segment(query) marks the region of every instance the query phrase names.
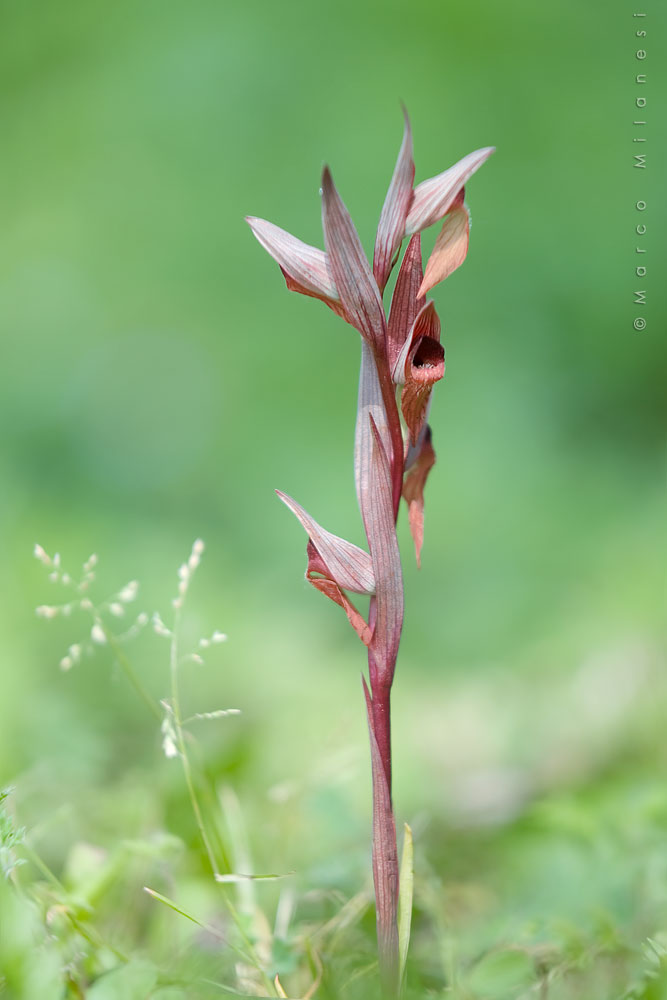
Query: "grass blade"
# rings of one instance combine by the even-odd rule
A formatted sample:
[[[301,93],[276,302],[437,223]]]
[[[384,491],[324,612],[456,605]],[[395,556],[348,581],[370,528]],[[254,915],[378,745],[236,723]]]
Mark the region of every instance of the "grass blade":
[[[401,862],[399,884],[398,923],[399,953],[399,980],[402,984],[404,977],[410,938],[414,881],[414,854],[412,832],[407,822],[404,826],[404,838]]]
[[[203,923],[186,911],[177,905],[174,901],[148,886],[144,886],[144,891],[157,900],[161,902],[175,912],[184,917],[209,932],[219,936],[219,932]]]
[[[281,874],[255,874],[233,873],[214,873],[215,882],[234,884],[240,884],[257,881],[275,881],[290,877],[296,873],[292,871]]]

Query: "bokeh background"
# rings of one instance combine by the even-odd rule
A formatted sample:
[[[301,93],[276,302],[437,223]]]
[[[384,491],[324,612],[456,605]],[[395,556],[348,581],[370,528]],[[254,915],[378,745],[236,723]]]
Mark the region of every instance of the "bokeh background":
[[[197,840],[174,763],[160,756],[160,734],[105,650],[63,675],[58,660],[89,628],[85,618],[38,620],[33,608],[57,599],[31,549],[37,541],[75,573],[92,551],[100,555],[99,594],[139,579],[137,610],[169,612],[178,566],[200,535],[208,548],[189,600],[186,628],[192,639],[220,627],[230,640],[182,679],[190,711],[237,706],[243,714],[196,731],[212,782],[233,784],[246,813],[258,871],[299,871],[304,886],[353,886],[367,871],[369,790],[360,647],[342,615],[303,581],[305,537],[272,492],[284,488],[333,532],[362,541],[351,474],[359,337],[318,302],[287,293],[278,269],[252,238],[242,216],[260,215],[321,246],[318,186],[322,164],[328,162],[368,251],[402,134],[401,99],[412,116],[418,181],[437,173],[474,148],[493,143],[498,151],[467,186],[473,224],[467,264],[435,291],[447,354],[447,375],[436,391],[432,419],[438,462],[428,485],[423,569],[415,569],[403,515],[407,615],[395,692],[395,792],[398,816],[415,824],[424,866],[461,891],[451,906],[492,945],[549,916],[583,927],[605,910],[624,928],[649,913],[635,938],[656,931],[653,904],[637,902],[639,858],[665,825],[664,505],[665,323],[665,141],[658,128],[667,36],[664,11],[651,1],[644,64],[637,63],[632,9],[619,0],[604,5],[415,1],[300,3],[144,0],[103,6],[69,0],[59,4],[1,2],[0,476],[1,582],[0,782],[16,785],[16,806],[45,858],[59,871],[78,840],[101,846],[157,828]],[[156,697],[169,694],[165,647],[148,631],[132,645],[133,661]],[[646,127],[634,126],[637,70],[648,72]],[[634,279],[637,222],[646,221],[647,279]],[[632,169],[637,134],[646,135],[647,170]],[[635,288],[647,289],[646,307],[632,306]]]

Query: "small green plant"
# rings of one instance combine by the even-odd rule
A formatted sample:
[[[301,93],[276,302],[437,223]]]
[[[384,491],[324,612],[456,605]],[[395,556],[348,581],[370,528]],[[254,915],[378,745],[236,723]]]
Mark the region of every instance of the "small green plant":
[[[199,639],[194,648],[182,650],[182,617],[189,588],[204,551],[204,543],[198,539],[178,572],[177,593],[171,602],[171,615],[141,612],[130,614],[130,606],[138,599],[139,582],[132,580],[110,596],[99,600],[94,595],[98,557],[92,554],[76,577],[64,569],[59,553],[52,557],[38,544],[33,553],[48,571],[50,581],[61,589],[65,600],[37,607],[36,614],[46,620],[83,613],[90,619],[86,633],[70,645],[60,660],[60,669],[67,672],[91,657],[99,647],[108,647],[134,690],[160,727],[162,749],[166,758],[180,760],[191,807],[213,880],[221,886],[220,898],[236,931],[236,940],[225,939],[225,948],[236,955],[235,970],[239,986],[252,995],[283,996],[279,979],[272,975],[272,941],[266,930],[268,924],[256,902],[253,885],[256,880],[273,880],[282,876],[252,873],[238,803],[231,788],[220,792],[231,847],[221,853],[219,830],[212,830],[200,802],[189,749],[191,725],[240,714],[237,708],[183,714],[180,674],[185,663],[203,664],[205,653],[228,638],[219,629]],[[148,627],[168,646],[170,692],[166,698],[155,699],[133,666],[126,649],[128,642]],[[18,863],[13,850],[22,836],[9,821],[4,811],[0,811],[3,865],[9,869]],[[218,939],[219,932],[183,908],[178,902],[148,885],[145,889],[149,896]],[[55,877],[47,870],[37,855],[31,852],[31,858],[56,887],[61,900],[66,894]],[[242,863],[239,871],[227,871],[222,853]],[[117,632],[118,622],[130,619],[125,629]],[[229,896],[228,884],[236,891],[236,902]],[[315,957],[315,982],[320,981]],[[116,956],[127,963],[127,956]]]
[[[17,848],[23,844],[25,839],[25,829],[17,826],[8,809],[8,800],[13,789],[9,788],[0,791],[0,868],[5,879],[11,878],[17,867],[24,863],[23,859],[17,855]]]

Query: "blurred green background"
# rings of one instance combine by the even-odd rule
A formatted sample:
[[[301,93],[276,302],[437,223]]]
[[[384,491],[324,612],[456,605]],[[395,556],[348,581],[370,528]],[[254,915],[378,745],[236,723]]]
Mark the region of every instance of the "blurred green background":
[[[237,3],[214,0],[52,4],[0,2],[0,218],[2,620],[1,624],[0,783],[14,783],[20,820],[39,831],[39,849],[58,870],[77,839],[103,846],[159,827],[194,837],[176,771],[161,755],[159,733],[104,650],[63,676],[57,662],[88,627],[84,618],[37,620],[33,608],[56,599],[42,567],[30,557],[34,542],[61,554],[71,573],[94,551],[100,555],[100,593],[140,580],[137,610],[168,612],[178,567],[199,535],[208,548],[191,596],[186,628],[193,638],[220,627],[230,641],[183,677],[189,711],[235,706],[244,712],[201,733],[211,779],[233,783],[250,821],[258,870],[299,870],[310,886],[352,883],[366,871],[369,776],[360,682],[363,653],[342,615],[303,582],[305,537],[271,491],[284,488],[330,530],[361,542],[351,465],[359,347],[357,334],[317,302],[288,294],[278,269],[252,238],[242,216],[260,215],[321,246],[318,187],[322,164],[328,162],[368,252],[401,137],[401,99],[412,116],[418,181],[437,173],[474,148],[493,143],[498,151],[467,187],[473,225],[467,264],[435,291],[447,354],[447,375],[435,393],[432,420],[438,463],[428,484],[423,570],[416,572],[402,514],[407,613],[395,690],[396,803],[399,819],[412,819],[443,880],[466,881],[490,848],[454,848],[474,830],[502,829],[535,803],[573,795],[604,830],[610,816],[632,816],[637,788],[664,805],[664,566],[665,264],[664,136],[657,130],[667,35],[664,9],[650,3],[646,62],[637,64],[632,10],[625,4],[438,2]],[[606,861],[589,893],[580,888],[588,864],[557,854],[536,855],[519,840],[516,881],[506,855],[490,875],[499,914],[526,881],[532,909],[576,920],[615,892]],[[167,663],[160,640],[146,634],[132,653],[151,693],[168,695]],[[637,68],[647,70],[647,170],[632,169]],[[647,279],[634,279],[637,222],[646,221]],[[615,902],[621,923],[636,914],[629,874],[626,898]],[[633,307],[634,288],[647,288],[647,306]],[[546,871],[543,900],[533,880]]]

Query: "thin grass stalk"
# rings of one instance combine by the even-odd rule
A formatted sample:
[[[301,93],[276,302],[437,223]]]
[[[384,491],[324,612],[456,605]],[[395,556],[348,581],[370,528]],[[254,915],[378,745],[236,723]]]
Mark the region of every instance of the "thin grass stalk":
[[[178,634],[179,636],[182,602],[175,607],[170,648],[171,702],[176,742],[182,766],[189,798],[195,821],[213,877],[219,872],[219,865],[206,827],[196,791],[190,760],[188,754],[180,706]],[[260,976],[268,996],[276,996],[276,991],[274,985],[266,972],[246,931],[244,923],[224,888],[221,896],[247,950],[247,955]]]

